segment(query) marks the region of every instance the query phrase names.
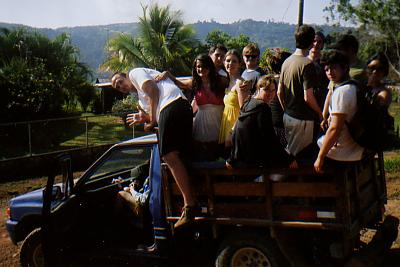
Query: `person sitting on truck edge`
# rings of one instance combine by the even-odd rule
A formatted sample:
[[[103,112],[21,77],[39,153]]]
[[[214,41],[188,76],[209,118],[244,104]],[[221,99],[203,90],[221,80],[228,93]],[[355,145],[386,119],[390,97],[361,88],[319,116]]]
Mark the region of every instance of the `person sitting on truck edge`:
[[[273,128],[271,110],[268,104],[273,99],[276,94],[276,84],[273,75],[264,75],[258,81],[256,94],[243,104],[240,114],[233,131],[233,145],[230,158],[226,161],[226,166],[229,170],[234,167],[286,167],[297,168],[297,163],[292,155],[291,157],[282,146]]]
[[[149,131],[153,130],[158,121],[159,133],[159,149],[162,160],[166,163],[172,174],[183,196],[184,206],[180,219],[176,222],[175,227],[180,227],[194,221],[195,214],[197,203],[190,184],[190,180],[187,168],[184,163],[184,159],[189,159],[191,155],[193,118],[192,117],[192,110],[190,105],[179,88],[169,79],[156,82],[155,77],[161,73],[157,71],[145,68],[135,68],[129,72],[129,78],[126,74],[117,72],[112,77],[112,87],[123,93],[137,92],[139,97],[139,113],[132,114],[128,114],[127,121],[131,125],[138,123],[145,123],[145,130]]]
[[[340,165],[344,163],[356,162],[362,159],[364,149],[354,141],[349,132],[345,122],[351,120],[357,110],[357,86],[353,83],[349,83],[349,59],[343,52],[336,50],[332,50],[324,52],[321,59],[321,63],[325,66],[325,71],[329,80],[335,84],[331,98],[327,98],[330,117],[328,121],[329,125],[326,134],[322,136],[318,139],[318,143],[320,150],[314,165],[316,172],[322,172],[326,156],[331,164]]]
[[[338,50],[342,52],[348,57],[349,61],[349,75],[350,79],[357,82],[359,88],[364,89],[367,83],[368,78],[363,66],[361,62],[357,56],[359,48],[359,43],[357,39],[354,35],[348,34],[344,34],[339,37],[338,41],[328,48]],[[322,127],[325,131],[327,127],[327,122],[329,115],[329,107],[326,105],[330,102],[325,100],[325,104],[323,110],[323,120],[321,124]],[[333,82],[328,83],[328,93],[326,99],[331,98],[334,86],[335,86]]]

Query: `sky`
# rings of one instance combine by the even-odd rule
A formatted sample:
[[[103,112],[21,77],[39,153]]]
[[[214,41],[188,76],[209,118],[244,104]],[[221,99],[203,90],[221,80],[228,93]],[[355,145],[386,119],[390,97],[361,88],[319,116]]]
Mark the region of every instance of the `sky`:
[[[297,24],[298,0],[156,0],[42,0],[0,0],[0,22],[24,24],[32,27],[49,28],[100,25],[119,23],[137,22],[142,13],[141,5],[147,5],[153,3],[157,3],[162,6],[169,4],[173,10],[182,10],[184,23],[193,23],[199,21],[208,21],[213,20],[223,23],[231,23],[240,20],[250,19],[264,21],[269,20]],[[304,23],[324,24],[327,13],[322,9],[329,4],[330,0],[304,0]]]

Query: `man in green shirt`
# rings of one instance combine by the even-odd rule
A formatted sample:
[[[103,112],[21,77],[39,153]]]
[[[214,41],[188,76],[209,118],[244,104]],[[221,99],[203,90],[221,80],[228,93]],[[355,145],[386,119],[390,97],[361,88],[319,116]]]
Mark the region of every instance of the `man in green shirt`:
[[[287,148],[292,155],[297,156],[312,144],[314,139],[314,122],[322,120],[322,113],[312,90],[316,85],[316,70],[312,61],[307,57],[310,49],[312,47],[315,35],[315,31],[311,26],[305,25],[301,25],[295,33],[296,47],[295,52],[283,63],[279,81],[278,92],[278,97],[285,114],[283,118],[288,147]]]

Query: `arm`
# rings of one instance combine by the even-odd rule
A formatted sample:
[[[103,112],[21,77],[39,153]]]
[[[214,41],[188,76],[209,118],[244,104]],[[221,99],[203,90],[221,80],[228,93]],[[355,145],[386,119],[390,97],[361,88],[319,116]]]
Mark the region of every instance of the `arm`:
[[[318,155],[317,159],[314,164],[314,167],[317,172],[322,172],[322,168],[325,157],[329,151],[337,141],[345,123],[346,114],[333,113],[335,114],[331,114],[331,119],[332,117],[331,123],[328,129]]]
[[[310,88],[304,91],[304,99],[308,106],[315,111],[318,115],[320,120],[322,120],[322,113],[320,108],[317,102],[313,93],[313,89],[311,88]]]
[[[382,90],[382,91],[378,93],[377,97],[378,103],[381,106],[386,106],[388,107],[391,103],[391,93],[387,90]]]
[[[248,97],[250,92],[250,83],[242,82],[238,82],[240,83],[236,83],[234,87],[234,90],[236,90],[238,94],[238,99],[240,109],[241,108],[243,104]]]
[[[328,93],[325,100],[322,114],[323,118],[323,121],[321,123],[321,128],[324,130],[326,130],[328,127],[329,107],[329,102],[331,98],[333,91],[332,89],[329,89]]]
[[[156,114],[159,100],[159,90],[157,85],[155,81],[153,80],[148,80],[143,83],[142,88],[143,92],[149,97],[150,106],[149,119],[150,119],[148,128],[145,130],[152,130],[156,124],[156,120],[157,116]]]
[[[155,77],[155,79],[157,82],[163,80],[170,78],[178,87],[184,90],[191,89],[192,87],[192,78],[177,78],[174,76],[168,71],[165,71]]]
[[[277,93],[278,99],[280,103],[283,110],[285,110],[285,94],[283,86],[283,82],[280,81],[278,87]]]

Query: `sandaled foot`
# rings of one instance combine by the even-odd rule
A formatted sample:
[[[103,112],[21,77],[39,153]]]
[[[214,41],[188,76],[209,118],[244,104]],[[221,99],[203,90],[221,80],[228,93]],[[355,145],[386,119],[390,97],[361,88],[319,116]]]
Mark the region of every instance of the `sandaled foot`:
[[[194,207],[187,206],[183,208],[181,216],[175,224],[174,227],[175,229],[180,228],[184,226],[187,226],[191,224],[195,221],[195,216],[198,208]]]

